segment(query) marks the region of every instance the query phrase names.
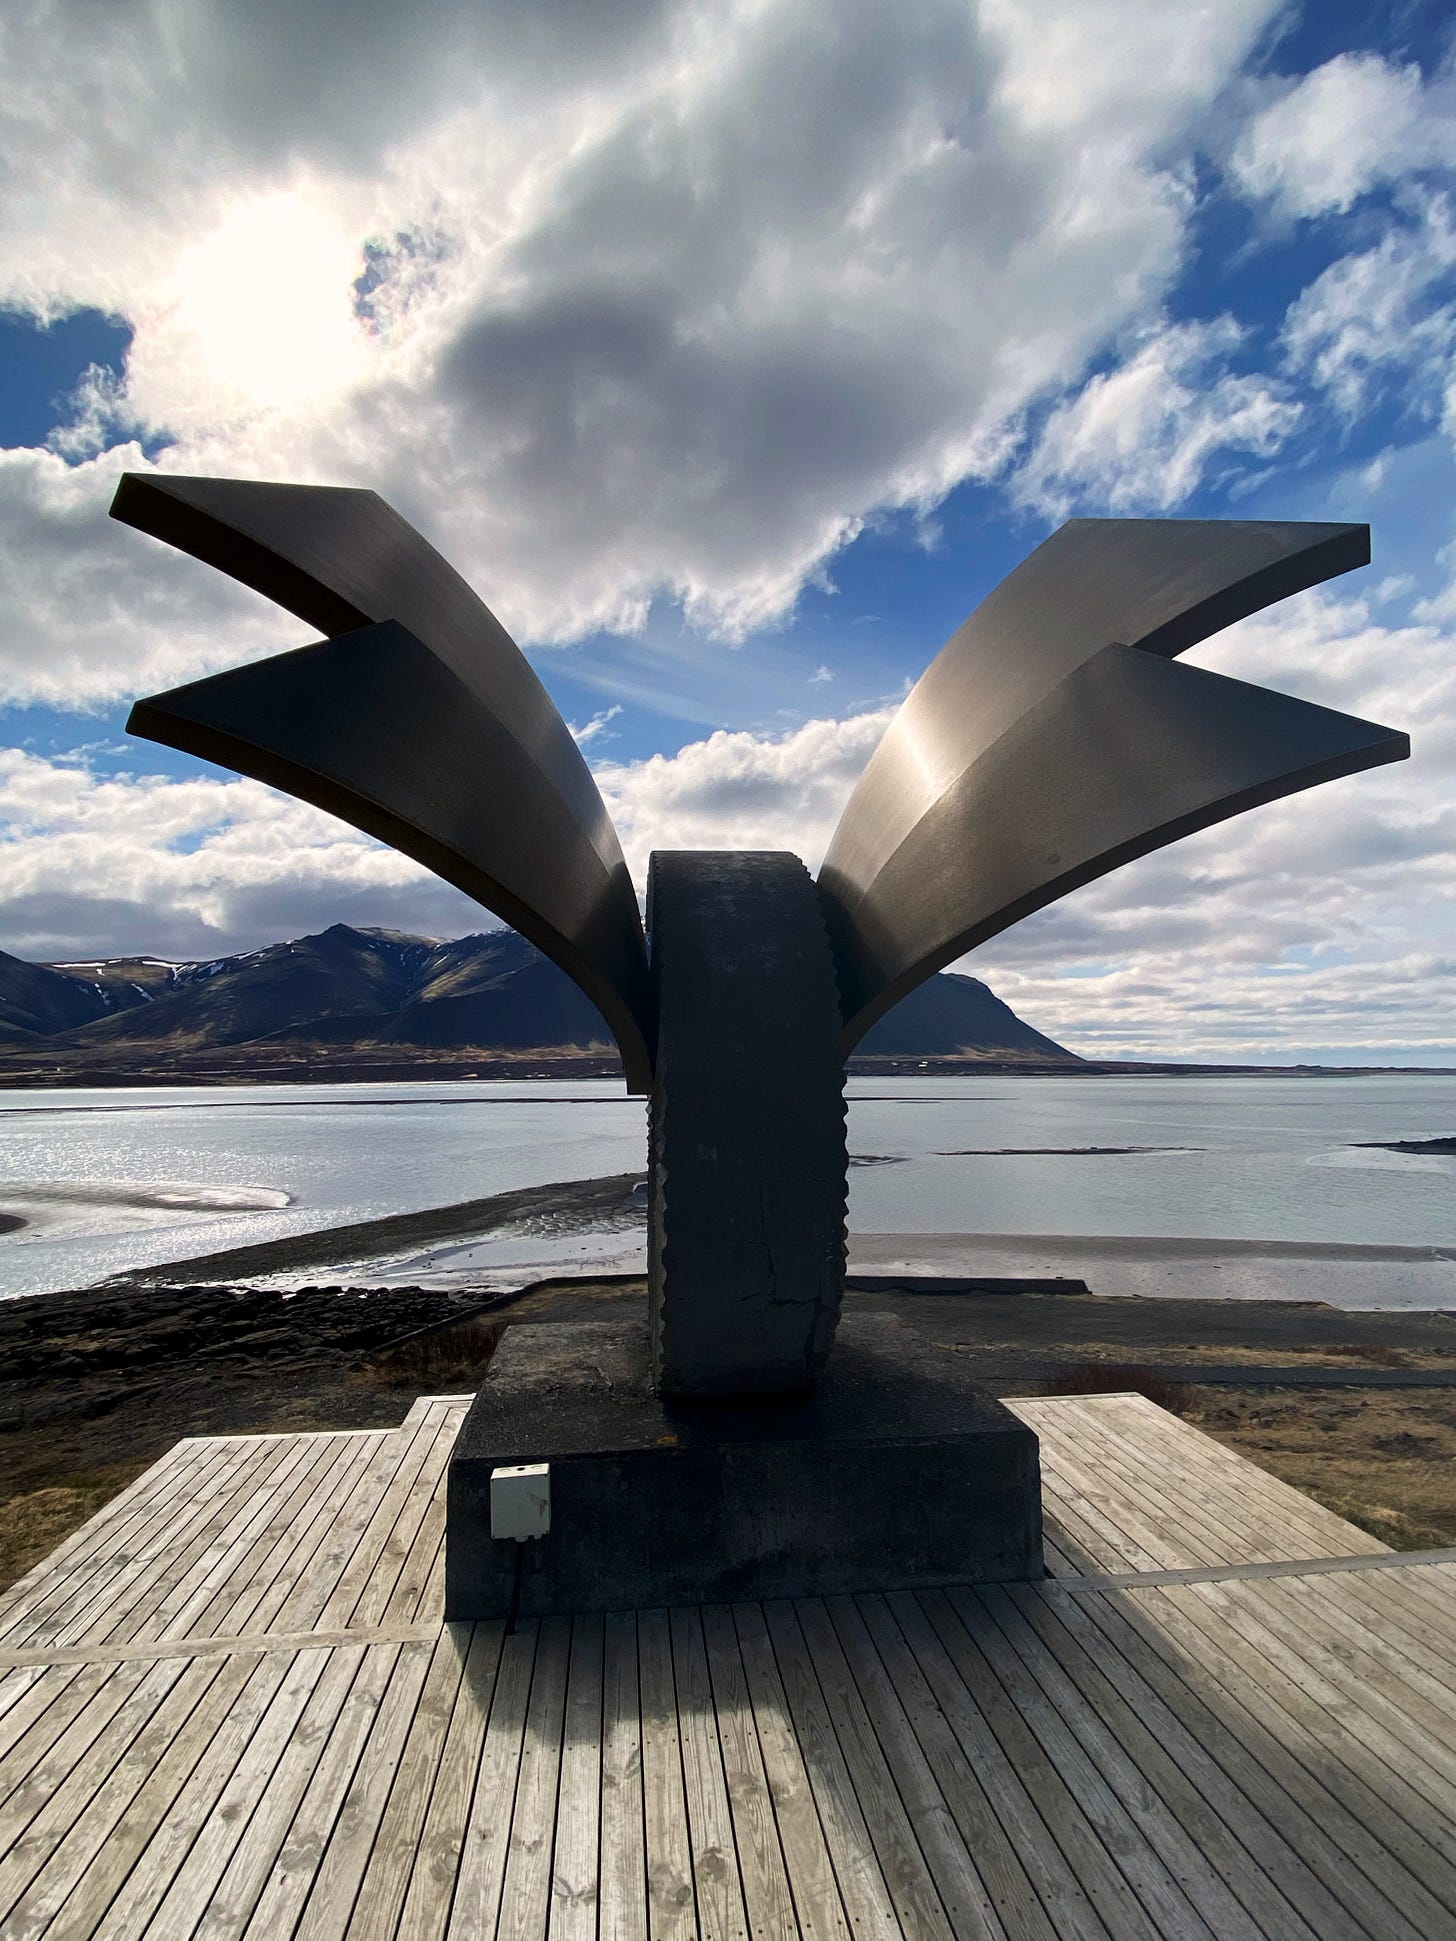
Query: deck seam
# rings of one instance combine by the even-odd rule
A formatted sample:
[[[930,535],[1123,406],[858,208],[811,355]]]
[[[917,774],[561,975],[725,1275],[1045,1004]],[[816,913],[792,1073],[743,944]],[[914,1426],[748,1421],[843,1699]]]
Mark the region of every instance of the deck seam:
[[[422,1625],[381,1627],[368,1630],[331,1629],[323,1631],[273,1632],[226,1636],[142,1641],[112,1647],[79,1645],[58,1650],[0,1655],[0,1673],[34,1667],[101,1665],[252,1653],[260,1654],[316,1648],[360,1647],[417,1642],[435,1643],[444,1628],[440,1620]]]
[[[1338,1556],[1228,1563],[1100,1575],[1087,1574],[1031,1580],[1038,1588],[1045,1587],[1080,1595],[1104,1591],[1195,1583],[1309,1576],[1377,1570],[1411,1569],[1456,1563],[1456,1546],[1430,1550],[1405,1552],[1387,1551]]]

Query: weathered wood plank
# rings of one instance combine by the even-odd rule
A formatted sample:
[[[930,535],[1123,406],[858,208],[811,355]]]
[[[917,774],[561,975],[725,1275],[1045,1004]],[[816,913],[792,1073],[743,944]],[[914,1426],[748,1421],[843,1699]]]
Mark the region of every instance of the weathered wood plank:
[[[777,1603],[763,1607],[764,1635],[774,1659],[784,1701],[817,1811],[844,1911],[856,1934],[897,1937],[901,1931],[895,1908],[894,1884],[885,1880],[855,1787],[791,1606]],[[740,1629],[740,1640],[758,1646],[753,1632]]]
[[[88,1584],[86,1594],[55,1613],[33,1634],[59,1646],[80,1642],[101,1643],[118,1636],[129,1637],[128,1623],[139,1610],[144,1616],[160,1593],[186,1580],[238,1514],[243,1511],[276,1468],[296,1458],[286,1445],[271,1445],[264,1450],[243,1452],[212,1486],[178,1510],[157,1541],[143,1548],[103,1582]]]
[[[73,1717],[107,1673],[106,1664],[78,1663],[69,1665],[35,1667],[13,1675],[26,1680],[15,1687],[13,1696],[0,1718],[0,1803],[26,1769],[27,1754],[17,1761],[12,1756],[15,1748],[33,1731],[38,1721],[54,1707],[60,1708],[55,1716]],[[52,1736],[62,1728],[53,1721],[47,1729]]]
[[[599,1838],[602,1809],[603,1673],[603,1622],[599,1616],[576,1618],[572,1629],[551,1890],[549,1941],[597,1941],[600,1862]]]
[[[141,1734],[130,1745],[9,1916],[16,1939],[53,1930],[78,1939],[93,1932],[147,1842],[238,1695],[265,1668],[260,1657],[184,1664],[179,1678]]]
[[[852,1598],[836,1596],[822,1607],[800,1606],[801,1623],[823,1680],[823,1663],[832,1656],[824,1625],[832,1625],[833,1639],[893,1777],[909,1823],[929,1865],[944,1911],[954,1933],[1004,1941],[1005,1925],[983,1873],[998,1868],[1007,1876],[1005,1842],[989,1841],[985,1853],[965,1841],[939,1775],[919,1742],[903,1700]],[[971,1775],[961,1768],[950,1790],[969,1784],[979,1794]],[[1041,1920],[1031,1930],[1039,1934],[1049,1931]]]
[[[1005,1688],[992,1665],[945,1596],[938,1592],[923,1592],[912,1598],[897,1593],[886,1602],[920,1656],[914,1634],[916,1606],[975,1704],[985,1718],[1008,1763],[1031,1798],[1064,1858],[1061,1884],[1049,1866],[1043,1877],[1049,1890],[1064,1887],[1068,1868],[1107,1930],[1120,1941],[1126,1936],[1150,1937],[1155,1931],[1142,1905],[1112,1859],[1099,1830],[1084,1810],[1079,1790],[1071,1784],[1020,1709],[1015,1690]]]
[[[603,1725],[601,1771],[600,1878],[599,1941],[644,1941],[648,1933],[646,1861],[637,1627],[634,1613],[611,1613],[605,1618],[603,1648]]]
[[[695,1608],[678,1608],[670,1613],[670,1634],[688,1827],[699,1932],[703,1941],[736,1941],[748,1931],[718,1728],[699,1613]]]
[[[0,1647],[16,1635],[16,1627],[39,1618],[54,1599],[73,1591],[77,1583],[88,1577],[117,1549],[144,1541],[149,1530],[162,1523],[168,1501],[186,1491],[218,1456],[197,1442],[178,1445],[8,1589],[0,1595]]]
[[[375,1776],[375,1782],[387,1796],[366,1871],[349,1917],[347,1933],[355,1941],[395,1934],[415,1867],[428,1868],[422,1835],[432,1795],[442,1768],[447,1737],[474,1638],[473,1627],[459,1624],[443,1627],[432,1651],[423,1690],[403,1749],[390,1773]],[[448,1882],[439,1891],[446,1907],[453,1889],[454,1871],[452,1863]]]
[[[239,1464],[235,1453],[207,1450],[197,1470],[178,1480],[178,1493],[148,1504],[74,1569],[58,1569],[51,1582],[28,1595],[9,1615],[0,1633],[0,1645],[9,1650],[23,1644],[53,1642],[77,1614],[102,1609],[155,1556],[176,1552],[189,1529],[206,1516],[223,1488],[234,1482]]]
[[[194,1637],[238,1633],[247,1629],[253,1611],[294,1555],[299,1543],[301,1525],[306,1524],[318,1505],[333,1502],[337,1484],[360,1454],[360,1442],[341,1436],[317,1440],[310,1458],[295,1478],[294,1487],[274,1511],[249,1554],[238,1562],[224,1584],[218,1586],[204,1609],[172,1627],[173,1635]]]
[[[552,1872],[572,1626],[570,1618],[555,1616],[541,1619],[511,1827],[509,1852],[496,1931],[500,1941],[545,1941],[552,1898]]]
[[[251,1587],[247,1596],[239,1600],[229,1623],[256,1632],[289,1630],[286,1613],[292,1597],[306,1586],[332,1583],[338,1553],[361,1523],[357,1506],[361,1491],[368,1492],[380,1461],[380,1440],[362,1435],[347,1446],[341,1468],[332,1473],[328,1489],[300,1520],[290,1545],[273,1567],[269,1582]],[[301,1618],[298,1629],[319,1628],[313,1618]]]
[[[1294,1849],[1286,1829],[1296,1807],[1284,1796],[1272,1822],[1259,1799],[1270,1799],[1269,1787],[1251,1783],[1248,1762],[1239,1759],[1240,1787],[1218,1763],[1206,1733],[1195,1735],[1187,1721],[1193,1694],[1180,1690],[1176,1713],[1142,1674],[1144,1662],[1118,1652],[1071,1599],[1037,1586],[1014,1586],[1008,1594],[1086,1699],[1101,1712],[1240,1901],[1263,1934],[1299,1941],[1355,1941],[1366,1930],[1333,1897]]]
[[[281,1601],[266,1599],[256,1620],[280,1630],[324,1628],[322,1618],[395,1476],[401,1449],[401,1434],[376,1442],[345,1499],[334,1505],[321,1541],[310,1556],[307,1569],[296,1578]],[[422,1431],[411,1431],[410,1444]]]
[[[162,1568],[149,1592],[132,1607],[125,1622],[109,1632],[107,1642],[131,1642],[189,1635],[195,1623],[203,1623],[213,1601],[226,1601],[227,1588],[237,1572],[246,1568],[250,1555],[276,1531],[277,1519],[288,1514],[301,1483],[306,1485],[318,1451],[302,1446],[283,1450],[273,1467],[255,1483],[246,1501],[239,1503],[205,1549],[186,1569],[175,1574]]]
[[[1450,1913],[1404,1860],[1389,1852],[1371,1823],[1388,1819],[1365,1785],[1309,1730],[1281,1679],[1257,1675],[1257,1658],[1246,1661],[1254,1676],[1230,1654],[1222,1626],[1207,1630],[1166,1591],[1110,1593],[1076,1602],[1094,1612],[1098,1624],[1114,1613],[1174,1671],[1177,1687],[1207,1698],[1201,1720],[1203,1732],[1218,1737],[1225,1719],[1237,1746],[1254,1750],[1261,1765],[1306,1816],[1324,1878],[1340,1882],[1339,1899],[1362,1911],[1369,1893],[1389,1911],[1384,1918],[1391,1933],[1437,1933]]]
[[[1028,1599],[991,1587],[983,1587],[978,1598],[1039,1688],[1071,1732],[1205,1926],[1216,1936],[1258,1932],[1258,1923],[1232,1886],[1212,1863],[1208,1849],[1226,1837],[1226,1830],[1105,1681],[1091,1695],[1069,1675],[1059,1658],[1046,1646],[1035,1618],[1045,1609],[1034,1594]],[[1231,1855],[1233,1878],[1256,1879],[1260,1871],[1241,1847]],[[1300,1920],[1282,1908],[1282,1933],[1314,1941]]]
[[[831,1937],[841,1941],[853,1931],[842,1897],[826,1835],[760,1606],[742,1604],[732,1607],[732,1616],[790,1885],[800,1928],[805,1937]],[[876,1919],[870,1933],[892,1934],[893,1915],[879,1881]]]
[[[749,1934],[757,1941],[798,1941],[800,1930],[776,1821],[773,1802],[732,1617],[727,1606],[703,1608],[701,1622]],[[835,1894],[833,1906],[837,1926],[843,1919]]]
[[[1224,1650],[1259,1681],[1273,1684],[1335,1758],[1438,1852],[1448,1844],[1456,1819],[1456,1793],[1439,1768],[1445,1763],[1440,1749],[1411,1730],[1381,1695],[1364,1686],[1351,1693],[1320,1670],[1313,1645],[1289,1646],[1277,1613],[1270,1607],[1267,1584],[1171,1586],[1153,1595],[1169,1599],[1200,1621],[1219,1627]],[[1456,1910],[1456,1867],[1442,1868],[1443,1888]]]
[[[428,1417],[414,1436],[407,1450],[401,1450],[391,1467],[378,1502],[334,1588],[314,1621],[323,1626],[354,1627],[356,1610],[367,1595],[375,1571],[382,1571],[387,1581],[384,1603],[402,1564],[404,1551],[390,1548],[402,1518],[412,1536],[415,1525],[411,1520],[411,1500],[435,1446],[443,1439],[447,1450],[453,1435],[444,1435]]]
[[[19,1838],[36,1810],[65,1778],[152,1668],[145,1662],[97,1669],[97,1675],[88,1679],[84,1674],[65,1690],[13,1746],[0,1766],[0,1841],[7,1846]]]
[[[648,1912],[652,1941],[692,1941],[698,1930],[667,1613],[657,1610],[638,1613],[639,1676]]]
[[[1065,1780],[1075,1792],[1082,1809],[1137,1898],[1141,1910],[1160,1934],[1183,1941],[1214,1941],[1207,1924],[1152,1845],[1140,1820],[1154,1810],[1155,1802],[1143,1787],[1143,1813],[1136,1820],[1104,1778],[1099,1762],[1089,1758],[1036,1680],[1032,1679],[989,1609],[993,1586],[986,1593],[952,1590],[946,1594],[956,1615]],[[1114,1764],[1109,1736],[1091,1720],[1101,1759]]]
[[[934,1941],[949,1941],[953,1931],[934,1879],[902,1801],[884,1747],[875,1730],[826,1613],[818,1600],[800,1600],[792,1606],[773,1604],[766,1607],[771,1639],[788,1684],[787,1658],[795,1660],[796,1679],[816,1681],[902,1929]]]
[[[1194,1661],[1178,1653],[1166,1659],[1150,1643],[1150,1626],[1138,1624],[1116,1597],[1070,1598],[1049,1585],[1014,1592],[1044,1635],[1060,1636],[1059,1651],[1093,1690],[1103,1681],[1123,1698],[1137,1720],[1191,1780],[1252,1859],[1246,1870],[1232,1852],[1224,1877],[1262,1920],[1273,1941],[1307,1921],[1321,1941],[1353,1941],[1354,1934],[1369,1934],[1372,1909],[1381,1905],[1405,1933],[1400,1917],[1370,1887],[1307,1804],[1320,1801],[1320,1794],[1280,1782],[1301,1771],[1251,1719],[1242,1719],[1227,1694]],[[1285,1917],[1279,1900],[1267,1904],[1258,1874],[1261,1869],[1291,1912]],[[1225,1850],[1215,1836],[1208,1843],[1215,1860]]]
[[[1230,1492],[1208,1489],[1204,1477],[1192,1482],[1170,1461],[1155,1472],[1125,1451],[1120,1441],[1102,1426],[1069,1407],[1066,1419],[1058,1422],[1053,1438],[1055,1464],[1076,1488],[1085,1488],[1088,1477],[1117,1506],[1117,1520],[1129,1531],[1140,1532],[1145,1546],[1157,1552],[1169,1546],[1193,1563],[1224,1563],[1267,1555],[1269,1533],[1254,1520],[1229,1516],[1229,1504],[1217,1501]]]
[[[460,1850],[460,1865],[447,1929],[452,1941],[486,1941],[495,1934],[506,1867],[537,1640],[535,1623],[519,1625],[503,1642],[469,1818]]]
[[[1407,1629],[1390,1606],[1361,1584],[1289,1579],[1265,1585],[1260,1602],[1281,1633],[1334,1680],[1363,1694],[1372,1693],[1399,1718],[1399,1736],[1409,1739],[1418,1756],[1450,1780],[1456,1779],[1456,1760],[1449,1751],[1456,1734],[1456,1662],[1433,1649],[1429,1637]]]
[[[1138,1395],[1107,1398],[1107,1408],[1098,1411],[1099,1429],[1155,1473],[1161,1467],[1198,1483],[1225,1512],[1257,1514],[1264,1529],[1299,1533],[1300,1550],[1284,1550],[1283,1555],[1359,1554],[1386,1551],[1386,1545],[1226,1445],[1183,1422]]]
[[[269,1832],[255,1843],[252,1878],[259,1881],[266,1859],[267,1871],[255,1904],[240,1931],[266,1941],[280,1934],[292,1934],[317,1873],[320,1857],[329,1845],[351,1781],[377,1721],[383,1698],[403,1647],[388,1645],[367,1647],[348,1692],[293,1812],[281,1810],[268,1823]]]
[[[893,1614],[884,1597],[857,1597],[856,1606],[942,1790],[1009,1935],[1033,1941],[1054,1933],[1074,1941],[1105,1941],[1106,1931],[1043,1821],[984,1711],[955,1668],[919,1606],[906,1596]],[[996,1711],[996,1696],[990,1696],[990,1713]]]
[[[237,1763],[238,1754],[271,1704],[291,1664],[285,1655],[243,1654],[222,1663],[173,1746],[124,1805],[119,1821],[108,1831],[97,1861],[79,1876],[56,1916],[56,1927],[75,1941],[86,1941],[101,1930],[120,1941],[142,1933],[213,1802]]]
[[[493,1707],[501,1657],[506,1637],[504,1623],[495,1621],[474,1626],[413,1861],[410,1866],[399,1929],[399,1941],[439,1941],[449,1924],[479,1771]],[[372,1931],[363,1927],[357,1941],[373,1941]],[[502,1809],[508,1818],[512,1800],[508,1797]]]
[[[85,1881],[78,1892],[89,1925],[77,1934],[96,1932],[104,1918],[106,1941],[132,1941],[144,1934],[152,1940],[193,1933],[200,1909],[210,1900],[285,1749],[303,1717],[330,1655],[321,1650],[266,1659],[270,1678],[256,1689],[251,1683],[224,1722],[156,1828],[142,1827],[143,1850],[109,1907],[92,1900]],[[284,1669],[281,1682],[271,1678],[275,1663]]]
[[[98,1732],[94,1733],[68,1772],[42,1764],[11,1798],[6,1812],[6,1843],[0,1863],[0,1920],[8,1937],[15,1924],[15,1906],[107,1785],[117,1767],[128,1763],[128,1756],[138,1744],[144,1760],[159,1757],[178,1722],[167,1710],[166,1699],[188,1668],[182,1663],[147,1667]]]
[[[413,1551],[433,1505],[438,1504],[440,1528],[443,1524],[445,1471],[462,1415],[437,1410],[431,1420],[435,1437],[404,1496],[397,1519],[368,1575],[348,1622],[351,1628],[366,1628],[385,1622],[391,1615],[399,1622],[407,1611],[411,1616],[423,1585],[405,1581]],[[426,1567],[438,1547],[438,1534],[430,1543]]]
[[[229,1941],[246,1931],[260,1895],[264,1892],[293,1820],[367,1656],[366,1648],[334,1647],[273,1767],[258,1776],[262,1782],[254,1790],[252,1773],[245,1770],[241,1776],[252,1807],[244,1830],[233,1846],[222,1872],[201,1881],[212,1892],[195,1931],[201,1941]],[[182,1903],[169,1894],[174,1920],[185,1920],[188,1914]]]
[[[296,1941],[343,1941],[389,1798],[388,1779],[397,1769],[414,1720],[432,1657],[432,1648],[423,1642],[400,1645],[372,1722],[362,1721],[358,1741],[339,1750],[338,1773],[344,1789],[336,1818],[304,1890],[302,1914],[292,1932]],[[288,1932],[276,1918],[273,1927],[259,1932]],[[259,1923],[266,1910],[260,1905]]]

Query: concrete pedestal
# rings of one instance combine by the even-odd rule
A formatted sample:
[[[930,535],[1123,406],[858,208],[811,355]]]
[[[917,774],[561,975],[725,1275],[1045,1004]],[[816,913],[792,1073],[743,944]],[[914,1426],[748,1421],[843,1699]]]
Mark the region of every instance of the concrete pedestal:
[[[519,1615],[1031,1579],[1042,1574],[1040,1479],[1036,1436],[966,1376],[961,1358],[932,1347],[904,1321],[868,1315],[844,1321],[830,1365],[811,1394],[747,1403],[662,1398],[651,1388],[647,1324],[623,1321],[511,1326],[456,1440],[447,1478],[446,1615],[449,1620],[500,1617],[510,1613],[520,1554]],[[490,1474],[495,1467],[543,1462],[551,1467],[551,1533],[521,1545],[490,1537]]]

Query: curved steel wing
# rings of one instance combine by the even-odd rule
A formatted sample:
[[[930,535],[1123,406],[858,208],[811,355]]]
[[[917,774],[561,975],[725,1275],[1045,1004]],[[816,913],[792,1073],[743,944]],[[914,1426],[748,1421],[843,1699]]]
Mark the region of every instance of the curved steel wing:
[[[1357,525],[1098,519],[1069,521],[1008,576],[957,631],[907,698],[867,766],[838,824],[818,880],[836,956],[847,1053],[878,1018],[926,977],[1016,921],[1125,862],[1252,806],[1410,753],[1408,739],[1395,731],[1175,662],[1173,657],[1240,618],[1369,560],[1369,528]]]
[[[585,761],[544,687],[503,628],[461,576],[373,491],[128,473],[117,490],[111,516],[184,550],[264,594],[328,636],[320,642],[151,697],[133,708],[127,729],[283,788],[404,851],[496,913],[550,956],[595,1003],[616,1036],[631,1092],[650,1090],[653,1031],[646,953],[636,894],[613,826]]]

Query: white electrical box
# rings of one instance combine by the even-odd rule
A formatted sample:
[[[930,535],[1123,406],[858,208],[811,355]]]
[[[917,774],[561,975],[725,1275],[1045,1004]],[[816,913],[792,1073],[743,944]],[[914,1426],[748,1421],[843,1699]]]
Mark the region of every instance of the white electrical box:
[[[550,1465],[541,1463],[496,1468],[490,1473],[491,1536],[495,1539],[513,1539],[519,1542],[541,1537],[549,1532],[551,1515]]]

